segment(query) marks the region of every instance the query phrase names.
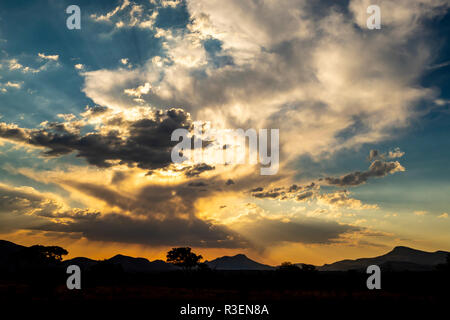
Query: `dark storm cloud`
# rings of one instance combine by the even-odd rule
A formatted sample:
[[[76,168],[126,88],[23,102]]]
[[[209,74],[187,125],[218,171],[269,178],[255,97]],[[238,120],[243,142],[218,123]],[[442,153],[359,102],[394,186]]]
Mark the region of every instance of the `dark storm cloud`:
[[[272,192],[268,191],[270,192],[264,192],[254,193],[253,196],[257,198],[277,198],[281,196],[283,194],[280,192]]]
[[[122,182],[127,179],[128,176],[126,172],[120,171],[115,171],[111,180],[111,183],[116,185],[121,183]]]
[[[92,183],[79,182],[71,180],[69,181],[61,181],[62,184],[74,188],[83,193],[91,197],[96,198],[105,202],[112,207],[116,206],[117,207],[123,210],[133,210],[137,208],[134,204],[136,198],[126,194],[118,192],[112,189],[105,186]]]
[[[199,192],[199,188],[192,188],[196,186],[189,183],[175,186],[149,185],[144,187],[131,195],[124,192],[119,192],[104,185],[92,183],[84,183],[73,181],[61,181],[61,184],[75,189],[80,192],[103,201],[112,207],[116,207],[122,210],[131,212],[134,215],[145,216],[149,217],[162,216],[167,217],[171,216],[184,215],[195,216],[195,210],[194,203],[200,197]],[[208,194],[202,193],[202,197]]]
[[[24,129],[4,123],[0,123],[0,137],[6,139],[24,143],[34,146],[46,148],[44,154],[48,156],[59,156],[76,152],[78,157],[85,158],[90,164],[100,167],[112,167],[111,161],[118,161],[119,164],[134,165],[144,169],[152,169],[163,168],[171,164],[171,149],[177,142],[171,142],[171,135],[174,130],[180,128],[191,129],[191,121],[188,114],[181,109],[169,109],[168,111],[156,111],[153,118],[128,121],[120,117],[110,119],[107,125],[114,126],[121,126],[128,133],[125,137],[115,128],[104,127],[102,132],[93,132],[82,135],[79,130],[75,130],[62,123],[51,123],[40,129]],[[202,168],[197,168],[191,172],[193,176],[201,173]],[[105,110],[97,110],[101,113]]]
[[[99,183],[85,182],[79,182],[71,180],[60,180],[59,183],[65,188],[75,189],[79,192],[102,201],[112,207],[116,207],[124,211],[127,211],[136,216],[157,217],[174,217],[187,216],[195,218],[196,210],[195,204],[200,198],[204,198],[213,195],[221,190],[217,187],[225,184],[224,180],[212,178],[208,180],[198,180],[190,181],[175,185],[147,185],[131,192],[119,192],[111,186],[104,185]]]
[[[228,186],[228,185],[232,185],[236,183],[231,179],[228,179],[225,184]]]
[[[63,232],[69,234],[77,233],[90,240],[106,241],[141,244],[146,245],[183,245],[219,248],[242,248],[252,246],[249,242],[235,232],[222,225],[214,224],[206,220],[200,219],[189,213],[192,209],[189,205],[178,207],[173,203],[165,203],[167,199],[160,199],[158,204],[156,200],[161,194],[153,196],[147,194],[147,202],[141,203],[141,212],[147,207],[148,215],[139,217],[135,217],[118,214],[104,214],[86,209],[64,209],[62,205],[55,200],[51,199],[31,188],[15,188],[0,184],[0,232],[9,232],[20,229],[54,232]],[[78,187],[95,196],[109,201],[110,204],[128,208],[132,208],[132,201],[125,197],[111,202],[119,196],[108,189],[81,183]],[[187,214],[184,218],[177,215],[180,211],[170,211],[171,209],[184,210]],[[160,210],[167,210],[167,214],[163,216],[156,216]],[[141,195],[142,200],[149,189],[145,189]],[[191,193],[185,191],[184,197],[188,198]],[[166,198],[171,193],[166,193]]]
[[[221,225],[213,225],[212,223],[198,219],[190,219],[170,218],[162,220],[149,218],[144,220],[116,214],[108,214],[101,217],[94,217],[88,220],[81,220],[77,219],[73,222],[63,224],[55,223],[49,223],[35,228],[46,231],[53,231],[71,233],[76,232],[90,240],[129,243],[159,246],[191,246],[215,248],[242,248],[249,247],[250,243],[236,233]]]
[[[206,182],[200,181],[198,182],[192,182],[188,184],[188,186],[195,187],[204,187],[208,185],[209,184],[204,183]]]
[[[242,225],[242,230],[245,230],[245,234],[255,237],[255,241],[261,241],[265,243],[290,242],[295,242],[309,244],[326,244],[331,243],[345,233],[355,232],[360,230],[359,228],[330,221],[326,221],[315,219],[307,219],[300,221],[284,221],[265,218],[261,218]]]
[[[188,167],[184,169],[185,171],[185,176],[188,177],[194,177],[198,176],[204,172],[207,171],[214,170],[215,168],[216,167],[203,163],[202,164],[198,164],[191,167]]]
[[[16,141],[26,141],[28,136],[25,130],[14,125],[4,123],[0,123],[0,137],[2,138],[11,140]]]
[[[373,161],[368,170],[363,172],[357,171],[337,178],[333,177],[326,177],[325,181],[331,185],[342,186],[353,186],[362,184],[366,182],[369,178],[374,177],[383,177],[389,174],[401,171],[405,171],[404,167],[397,161],[388,162],[380,160]]]
[[[215,224],[210,221],[201,219],[195,216],[195,202],[199,196],[198,191],[187,183],[176,187],[157,187],[149,186],[142,189],[133,199],[102,186],[92,184],[72,182],[71,187],[102,200],[113,206],[131,211],[132,215],[110,213],[106,214],[86,209],[63,209],[62,205],[31,188],[16,188],[0,185],[0,214],[1,230],[7,232],[19,229],[64,233],[72,236],[77,234],[90,240],[142,244],[147,245],[176,246],[181,245],[216,248],[261,248],[266,245],[282,242],[321,243],[330,243],[345,233],[357,231],[358,228],[333,222],[310,219],[291,221],[284,221],[259,217],[252,217],[239,223],[238,233],[223,225]]]
[[[296,196],[296,200],[298,201],[302,201],[312,197],[314,196],[314,192],[310,191],[306,191],[308,192],[301,193]]]
[[[87,117],[91,117],[102,114],[106,113],[108,111],[108,107],[100,106],[95,106],[91,107],[87,107],[85,113],[84,111],[83,116]]]

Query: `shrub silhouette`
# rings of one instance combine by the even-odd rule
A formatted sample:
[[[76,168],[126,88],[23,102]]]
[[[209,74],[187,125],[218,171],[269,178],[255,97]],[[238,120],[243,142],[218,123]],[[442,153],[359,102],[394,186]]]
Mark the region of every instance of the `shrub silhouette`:
[[[283,262],[278,268],[279,271],[290,272],[296,272],[301,270],[297,265],[293,264],[290,262]]]
[[[301,270],[305,272],[314,272],[316,271],[316,267],[314,265],[306,264],[302,264],[302,266]]]

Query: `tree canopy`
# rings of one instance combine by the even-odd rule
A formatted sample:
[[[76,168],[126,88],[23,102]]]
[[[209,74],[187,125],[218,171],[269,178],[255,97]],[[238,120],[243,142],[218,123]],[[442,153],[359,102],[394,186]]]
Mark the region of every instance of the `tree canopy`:
[[[62,256],[69,254],[65,249],[58,246],[49,246],[35,245],[25,249],[22,254],[25,258],[30,260],[36,263],[46,263],[44,264],[53,263],[57,263],[62,261]]]
[[[201,255],[197,255],[191,251],[191,247],[179,247],[177,248],[172,248],[167,254],[167,262],[171,263],[177,266],[181,267],[186,270],[190,270],[192,268],[197,266],[202,259],[203,259]]]

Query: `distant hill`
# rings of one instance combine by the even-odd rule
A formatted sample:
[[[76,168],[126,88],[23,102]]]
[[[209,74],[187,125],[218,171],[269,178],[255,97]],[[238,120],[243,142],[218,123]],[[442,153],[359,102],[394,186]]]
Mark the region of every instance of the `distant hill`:
[[[80,267],[82,269],[86,270],[90,268],[98,263],[98,261],[83,257],[77,257],[72,259],[66,260],[63,261],[63,264],[68,266],[71,265],[76,265]]]
[[[22,250],[27,247],[25,247],[20,245],[15,244],[15,243],[4,240],[0,240],[0,267],[4,266],[9,267],[6,265],[10,264],[10,259],[12,255]]]
[[[178,270],[178,268],[171,264],[165,262],[161,260],[156,260],[152,262],[144,258],[135,258],[119,254],[107,260],[105,260],[112,263],[121,265],[125,272],[144,272],[165,271]]]
[[[219,258],[213,260],[204,262],[212,269],[219,270],[272,270],[276,268],[274,267],[259,263],[250,259],[243,254],[239,254],[234,256],[226,256]]]
[[[421,271],[432,270],[436,265],[445,263],[448,252],[443,251],[429,252],[422,251],[402,246],[398,246],[386,254],[377,257],[369,258],[362,258],[354,260],[344,260],[329,264],[325,264],[317,269],[321,271],[341,271],[366,269],[370,265],[374,264],[380,266],[380,269],[396,271],[403,271],[407,270],[412,271]]]
[[[65,260],[63,263],[67,265],[74,264],[79,266],[84,269],[89,269],[93,266],[101,262],[103,263],[105,262],[110,263],[116,265],[120,265],[125,272],[134,273],[158,272],[163,271],[169,271],[178,270],[177,267],[169,263],[167,263],[161,260],[156,260],[152,262],[145,258],[135,258],[119,254],[111,258],[101,261],[94,260],[82,257],[78,257],[70,260]]]
[[[381,256],[370,258],[363,258],[352,260],[343,260],[321,266],[315,267],[320,271],[335,271],[364,270],[370,265],[375,264],[381,267],[382,270],[403,271],[422,271],[433,270],[436,265],[446,263],[446,259],[448,252],[444,251],[428,252],[418,250],[402,246],[398,246],[391,251]],[[169,263],[160,260],[150,261],[144,258],[135,258],[119,254],[111,258],[103,261],[98,261],[83,257],[79,257],[63,261],[64,265],[74,264],[79,266],[83,269],[89,269],[101,262],[105,262],[120,265],[125,272],[135,273],[148,272],[155,272],[179,270],[179,268]],[[234,256],[223,256],[210,261],[205,262],[212,270],[258,270],[262,271],[269,270],[275,270],[275,267],[259,263],[250,259],[245,254],[238,254]],[[27,247],[3,240],[0,240],[0,267],[11,268],[10,257]],[[296,264],[300,266],[303,264]]]
[[[0,258],[3,256],[9,255],[9,254],[17,252],[21,250],[26,247],[19,245],[15,244],[15,243],[4,240],[0,240]]]
[[[177,270],[179,269],[175,266],[160,260],[150,261],[144,258],[135,258],[119,254],[104,261],[120,265],[125,272],[135,273],[142,272],[155,272]],[[10,261],[12,255],[28,247],[15,244],[15,243],[4,240],[0,240],[0,267],[4,266],[7,268],[11,268]],[[72,265],[77,265],[86,270],[100,263],[100,261],[82,257],[77,257],[72,259],[64,260],[63,263],[65,266]]]

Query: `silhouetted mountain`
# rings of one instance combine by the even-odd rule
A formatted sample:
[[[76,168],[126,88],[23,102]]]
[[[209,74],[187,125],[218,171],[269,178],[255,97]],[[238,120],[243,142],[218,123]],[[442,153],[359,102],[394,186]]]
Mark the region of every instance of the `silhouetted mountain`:
[[[15,243],[4,240],[0,240],[0,257],[6,255],[17,252],[21,250],[26,247],[19,245],[15,244]]]
[[[153,269],[158,271],[159,270],[168,271],[173,270],[177,270],[181,269],[177,267],[170,263],[168,263],[162,260],[153,260],[155,261],[151,261],[150,263]]]
[[[25,247],[20,245],[15,244],[15,243],[4,240],[0,240],[0,266],[2,266],[6,264],[10,261],[12,255],[22,250],[27,247]]]
[[[76,265],[85,270],[90,269],[90,268],[98,263],[98,261],[83,257],[77,257],[75,258],[63,261],[63,264],[66,266],[72,265]]]
[[[428,252],[418,250],[402,246],[398,246],[386,254],[377,257],[338,261],[334,263],[316,267],[320,271],[333,271],[364,270],[370,265],[375,264],[379,266],[384,270],[401,271],[420,271],[433,270],[437,265],[446,263],[446,259],[448,252],[444,251]],[[98,261],[83,257],[79,257],[63,261],[64,265],[75,264],[86,270],[102,262],[110,263],[116,265],[120,265],[123,270],[130,273],[153,272],[181,270],[172,264],[160,260],[150,261],[144,258],[135,258],[119,254],[111,258],[103,261]],[[274,270],[275,267],[259,263],[250,259],[242,253],[237,255],[220,257],[213,260],[204,262],[212,269],[217,270]],[[14,268],[10,258],[28,248],[5,240],[0,240],[0,267]],[[302,267],[300,262],[297,266]]]
[[[123,255],[119,254],[105,261],[115,264],[119,264],[125,272],[134,272],[132,273],[141,272],[167,271],[178,270],[178,268],[171,264],[160,260],[156,260],[152,262],[144,258],[136,258]]]
[[[167,263],[161,260],[150,261],[144,258],[135,258],[119,254],[111,258],[101,261],[94,260],[82,257],[78,257],[62,262],[66,265],[70,265],[72,264],[80,266],[83,269],[87,270],[91,268],[99,263],[110,263],[116,265],[120,265],[123,271],[133,273],[165,271],[179,270],[177,267],[169,263]]]
[[[370,265],[374,264],[385,270],[400,271],[419,271],[432,270],[437,264],[445,263],[448,252],[443,251],[429,252],[422,251],[402,246],[398,246],[386,254],[377,257],[369,258],[362,258],[354,260],[343,260],[330,264],[326,264],[317,268],[321,271],[335,271],[358,270],[365,269]]]
[[[33,269],[55,267],[60,264],[63,255],[67,254],[66,250],[57,246],[52,246],[34,245],[29,247],[18,245],[8,241],[0,240],[0,266],[4,271],[15,272]]]
[[[220,270],[272,270],[276,268],[268,265],[261,264],[250,259],[243,254],[238,254],[234,256],[226,256],[214,259],[214,260],[205,262],[211,269]]]

